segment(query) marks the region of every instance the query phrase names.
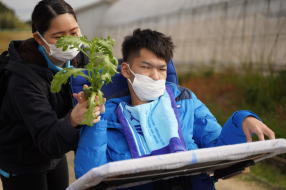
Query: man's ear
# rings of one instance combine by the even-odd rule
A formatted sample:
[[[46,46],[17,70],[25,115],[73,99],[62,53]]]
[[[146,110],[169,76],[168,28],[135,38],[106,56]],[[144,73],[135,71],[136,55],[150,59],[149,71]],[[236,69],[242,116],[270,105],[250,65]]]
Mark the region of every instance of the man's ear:
[[[125,78],[130,79],[132,78],[128,63],[124,62],[122,62],[121,65],[121,73]]]

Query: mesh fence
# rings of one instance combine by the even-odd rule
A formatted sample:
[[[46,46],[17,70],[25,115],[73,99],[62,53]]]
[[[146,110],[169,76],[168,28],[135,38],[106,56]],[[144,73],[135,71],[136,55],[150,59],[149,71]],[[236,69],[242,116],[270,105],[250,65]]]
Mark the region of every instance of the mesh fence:
[[[154,1],[148,0],[143,1],[139,0],[120,0],[106,8],[100,24],[93,30],[91,35],[102,36],[112,36],[117,42],[115,50],[117,56],[121,58],[120,46],[124,37],[132,32],[136,28],[151,28],[172,36],[176,46],[174,61],[178,65],[215,64],[248,64],[270,66],[274,69],[282,69],[286,64],[286,0],[184,0],[158,0]]]

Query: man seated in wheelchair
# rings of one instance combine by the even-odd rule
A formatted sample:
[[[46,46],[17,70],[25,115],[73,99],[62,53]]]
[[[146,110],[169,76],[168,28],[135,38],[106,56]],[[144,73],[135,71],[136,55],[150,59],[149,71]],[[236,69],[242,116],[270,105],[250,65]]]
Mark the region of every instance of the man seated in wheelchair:
[[[260,120],[256,114],[246,110],[236,111],[227,121],[222,128],[216,119],[206,106],[201,102],[191,90],[170,82],[166,82],[167,72],[167,62],[173,58],[174,45],[171,38],[159,32],[147,29],[145,30],[136,29],[131,36],[126,36],[122,46],[123,61],[121,65],[121,74],[127,79],[130,95],[122,97],[109,99],[105,105],[105,113],[102,114],[101,120],[92,127],[83,127],[81,133],[80,139],[75,159],[75,170],[77,178],[81,176],[93,168],[105,164],[109,162],[177,152],[202,148],[231,144],[243,143],[247,141],[251,141],[251,135],[256,134],[260,140],[264,140],[264,135],[271,139],[275,138],[274,133]],[[202,174],[179,181],[173,180],[170,182],[156,182],[144,185],[136,189],[172,189],[172,183],[178,184],[184,189],[214,189],[214,183],[207,174]]]

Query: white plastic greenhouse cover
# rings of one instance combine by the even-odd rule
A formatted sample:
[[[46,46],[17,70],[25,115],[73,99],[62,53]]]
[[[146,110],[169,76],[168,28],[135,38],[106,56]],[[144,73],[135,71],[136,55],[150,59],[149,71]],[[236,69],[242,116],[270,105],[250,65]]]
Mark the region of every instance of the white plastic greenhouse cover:
[[[233,0],[119,0],[113,5],[112,5],[105,15],[104,23],[111,25],[117,25],[124,24],[132,22],[143,19],[155,17],[180,11],[186,9],[198,7],[203,6],[210,4],[222,3],[224,2],[235,1]]]
[[[158,180],[167,179],[174,177],[190,175],[194,175],[202,173],[214,173],[215,179],[224,178],[257,162],[286,152],[286,139],[277,139],[275,140],[270,140],[247,143],[194,150],[183,152],[147,157],[143,158],[111,162],[96,168],[94,168],[70,185],[66,190],[83,190],[100,184],[103,185],[107,185],[108,189],[123,187],[129,187]]]

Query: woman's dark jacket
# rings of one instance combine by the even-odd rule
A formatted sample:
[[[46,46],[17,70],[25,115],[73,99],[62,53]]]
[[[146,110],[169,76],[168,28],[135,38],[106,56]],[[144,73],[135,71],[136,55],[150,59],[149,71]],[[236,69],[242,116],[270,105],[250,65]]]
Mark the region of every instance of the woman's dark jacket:
[[[63,86],[60,92],[55,94],[50,92],[50,86],[54,73],[49,69],[45,60],[38,50],[38,45],[33,38],[25,41],[12,41],[9,46],[10,64],[17,63],[24,64],[37,74],[36,82],[41,82],[42,86],[46,86],[42,90],[38,88],[26,79],[16,74],[10,76],[7,90],[3,100],[0,112],[0,169],[12,174],[32,173],[37,172],[46,171],[53,168],[65,155],[65,153],[76,148],[79,136],[79,130],[71,126],[70,117],[70,113],[73,106],[72,101],[72,96],[69,83]],[[72,63],[80,63],[84,64],[86,58],[79,54]],[[79,64],[73,65],[77,67],[83,67]]]

